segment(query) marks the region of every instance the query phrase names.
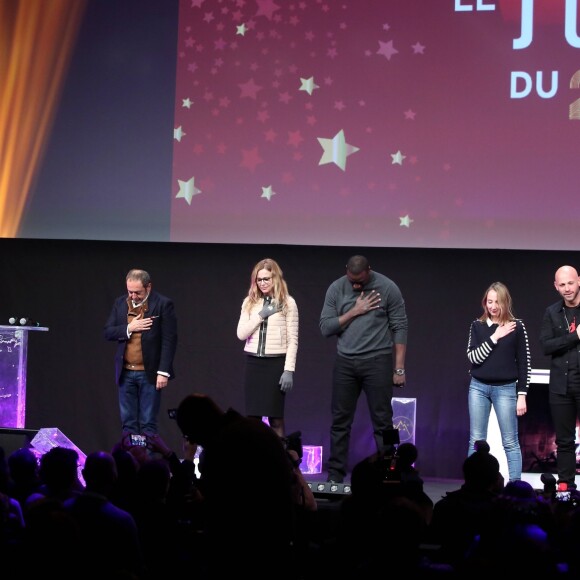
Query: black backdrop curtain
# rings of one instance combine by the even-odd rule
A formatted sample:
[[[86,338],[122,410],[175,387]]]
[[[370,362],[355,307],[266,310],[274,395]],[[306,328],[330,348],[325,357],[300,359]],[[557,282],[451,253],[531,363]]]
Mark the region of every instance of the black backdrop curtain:
[[[417,465],[423,476],[460,478],[468,440],[467,386],[468,380],[466,350],[470,321],[480,314],[482,293],[492,281],[501,280],[511,289],[517,316],[523,319],[529,332],[533,368],[548,368],[548,361],[540,351],[538,336],[544,308],[559,298],[553,286],[554,272],[562,264],[578,265],[578,253],[504,250],[462,250],[163,243],[13,239],[1,239],[0,244],[0,324],[6,325],[10,316],[27,316],[50,328],[48,332],[29,332],[26,428],[57,427],[84,452],[111,448],[121,435],[113,363],[115,344],[104,340],[103,327],[114,298],[125,292],[125,274],[133,266],[149,270],[155,289],[175,299],[179,334],[175,378],[163,395],[160,430],[167,442],[179,452],[181,435],[165,410],[176,406],[190,392],[207,392],[224,408],[232,406],[243,412],[242,374],[244,360],[243,343],[236,338],[236,327],[241,305],[248,288],[251,268],[260,258],[271,257],[279,261],[300,312],[299,352],[294,387],[287,400],[286,414],[287,432],[302,430],[304,444],[328,447],[330,422],[330,383],[336,340],[322,338],[317,322],[327,286],[344,272],[345,263],[350,255],[360,253],[368,256],[372,268],[392,278],[399,285],[405,297],[410,326],[407,356],[407,386],[395,395],[417,399],[415,441],[420,453]],[[350,466],[374,451],[365,396],[360,398],[352,436]],[[546,385],[531,385],[534,405],[545,406]],[[522,422],[522,432],[526,432],[525,421],[547,411],[535,407]]]

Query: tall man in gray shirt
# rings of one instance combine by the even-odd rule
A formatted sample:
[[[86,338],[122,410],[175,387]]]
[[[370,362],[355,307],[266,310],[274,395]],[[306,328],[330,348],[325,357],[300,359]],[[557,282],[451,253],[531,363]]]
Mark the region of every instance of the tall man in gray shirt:
[[[405,360],[408,324],[404,300],[398,287],[390,278],[371,270],[368,260],[364,256],[356,255],[350,258],[346,266],[346,274],[332,283],[327,290],[319,324],[322,335],[326,337],[337,335],[337,354],[334,366],[331,404],[332,422],[330,438],[331,447],[328,463],[328,481],[342,483],[346,475],[351,431],[359,396],[363,390],[367,399],[377,451],[385,451],[384,432],[393,428],[391,399],[393,394],[393,385],[403,387],[405,383]]]

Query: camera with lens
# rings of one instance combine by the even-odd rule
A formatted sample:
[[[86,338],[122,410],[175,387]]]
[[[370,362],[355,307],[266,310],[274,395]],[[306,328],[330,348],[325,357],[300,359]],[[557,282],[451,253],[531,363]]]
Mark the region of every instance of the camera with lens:
[[[400,471],[398,463],[399,459],[396,445],[399,445],[400,441],[399,430],[394,428],[390,428],[383,431],[383,444],[384,448],[381,457],[381,469],[384,482],[400,482]]]
[[[301,435],[301,431],[297,431],[292,433],[285,437],[281,438],[284,448],[287,452],[292,450],[295,451],[298,456],[297,464],[295,467],[299,466],[302,460],[303,456],[303,449]]]
[[[566,483],[559,483],[555,492],[554,496],[556,501],[563,502],[567,505],[573,506],[575,508],[578,504],[578,497],[577,493],[575,489],[571,490]]]
[[[544,497],[549,497],[565,506],[571,506],[571,508],[575,508],[578,504],[579,497],[575,489],[569,489],[567,484],[562,482],[558,483],[555,477],[552,473],[543,473],[541,476],[541,480],[544,485],[543,492]]]

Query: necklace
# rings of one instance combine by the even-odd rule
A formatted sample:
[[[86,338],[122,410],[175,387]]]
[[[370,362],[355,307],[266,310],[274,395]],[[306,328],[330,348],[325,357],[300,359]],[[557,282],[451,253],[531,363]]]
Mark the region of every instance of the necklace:
[[[576,320],[576,316],[577,308],[579,307],[567,307],[565,306],[563,311],[564,317],[566,321],[567,327],[570,333],[572,333],[576,332],[577,325]],[[568,309],[570,315],[574,314],[573,319],[572,317],[572,322],[569,322],[566,312],[566,309]]]

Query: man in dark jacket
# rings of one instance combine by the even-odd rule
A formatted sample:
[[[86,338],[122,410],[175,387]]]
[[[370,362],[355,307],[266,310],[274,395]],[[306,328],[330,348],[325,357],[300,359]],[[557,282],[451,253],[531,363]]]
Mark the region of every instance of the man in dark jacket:
[[[127,294],[119,297],[115,300],[104,330],[105,339],[118,342],[115,359],[116,379],[119,389],[119,401],[123,435],[138,434],[153,436],[158,435],[158,416],[161,398],[161,391],[174,376],[173,363],[177,342],[177,324],[173,301],[153,290],[150,276],[145,270],[131,269],[126,276]]]
[[[577,420],[580,415],[580,280],[577,270],[570,266],[562,266],[556,271],[554,283],[555,288],[562,298],[545,310],[541,328],[540,339],[544,354],[551,356],[549,391],[549,403],[556,436],[558,483],[565,483],[569,489],[576,489],[575,477],[576,471],[576,428]]]

